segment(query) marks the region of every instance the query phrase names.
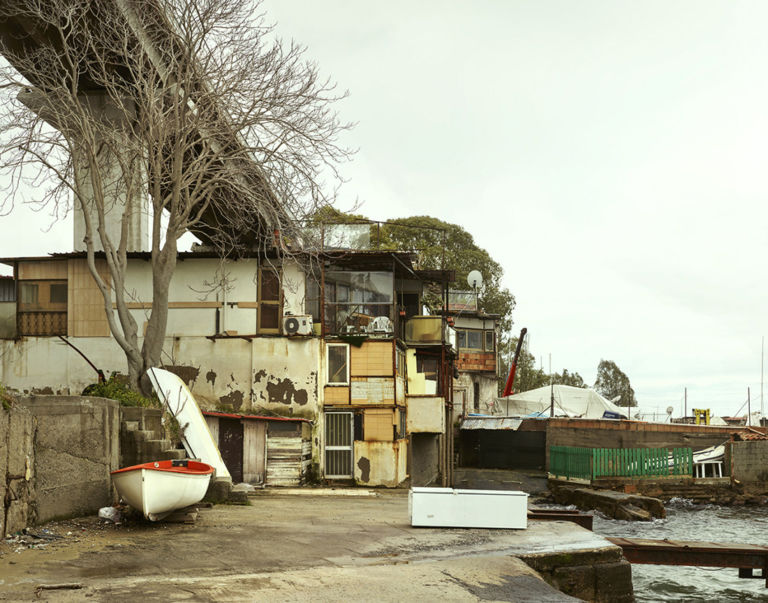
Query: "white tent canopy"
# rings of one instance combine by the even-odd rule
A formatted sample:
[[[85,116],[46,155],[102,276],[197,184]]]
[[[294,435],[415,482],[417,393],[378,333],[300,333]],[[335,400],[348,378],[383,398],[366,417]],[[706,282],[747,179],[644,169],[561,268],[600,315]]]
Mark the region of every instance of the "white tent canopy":
[[[594,390],[557,384],[551,387],[547,386],[497,399],[497,410],[508,416],[522,416],[533,415],[549,416],[552,394],[554,394],[554,415],[572,417],[596,419],[603,418],[605,411],[628,417],[628,409],[619,407],[604,398]]]

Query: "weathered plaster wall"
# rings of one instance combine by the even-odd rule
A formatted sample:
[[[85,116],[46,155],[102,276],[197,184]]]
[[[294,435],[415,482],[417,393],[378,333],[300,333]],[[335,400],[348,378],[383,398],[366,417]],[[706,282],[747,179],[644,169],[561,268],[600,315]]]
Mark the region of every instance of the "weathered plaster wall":
[[[37,508],[36,521],[43,522],[62,516],[74,516],[90,513],[113,502],[113,493],[110,472],[119,466],[119,443],[120,413],[117,401],[94,397],[64,396],[33,396],[19,399],[20,404],[28,409],[36,419],[35,454],[34,472],[36,481]]]
[[[768,482],[768,441],[762,440],[750,441],[730,442],[733,473],[733,478],[743,483]]]
[[[36,518],[35,506],[37,495],[35,488],[34,459],[34,440],[35,422],[32,414],[24,407],[16,406],[7,411],[0,405],[0,538],[18,531],[31,524]]]
[[[296,416],[313,420],[319,412],[318,385],[318,374],[320,370],[320,358],[321,340],[313,338],[298,338],[274,337],[254,339],[252,362],[253,407],[266,409],[284,416]]]
[[[433,396],[413,396],[409,395],[407,398],[407,417],[406,421],[408,433],[443,433],[445,430],[445,405],[443,397]]]
[[[358,484],[366,486],[375,486],[396,487],[406,479],[407,453],[407,440],[398,440],[393,442],[365,441],[354,441],[354,478]]]
[[[461,372],[458,379],[454,379],[454,387],[465,389],[466,405],[466,409],[468,413],[477,412],[491,414],[496,410],[494,406],[498,393],[497,379],[494,373],[488,374]],[[479,397],[477,411],[475,409],[474,386],[475,382],[479,384]],[[454,416],[457,417],[462,412],[461,405],[457,404],[454,409]]]

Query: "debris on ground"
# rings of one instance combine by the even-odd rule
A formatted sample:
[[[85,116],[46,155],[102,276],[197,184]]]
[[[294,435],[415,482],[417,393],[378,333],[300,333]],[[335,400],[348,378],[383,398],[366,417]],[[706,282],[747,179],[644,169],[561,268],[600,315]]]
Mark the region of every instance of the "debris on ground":
[[[122,514],[119,508],[109,506],[111,507],[103,507],[99,509],[98,516],[100,519],[119,525],[122,521]]]

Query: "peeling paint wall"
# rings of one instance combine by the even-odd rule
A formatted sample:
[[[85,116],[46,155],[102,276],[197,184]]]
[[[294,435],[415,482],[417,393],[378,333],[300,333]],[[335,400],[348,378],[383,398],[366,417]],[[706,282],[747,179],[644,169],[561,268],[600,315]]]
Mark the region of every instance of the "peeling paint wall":
[[[311,338],[258,337],[250,341],[237,338],[212,340],[205,337],[166,338],[164,356],[166,366],[181,377],[193,392],[202,407],[245,413],[267,412],[271,414],[311,419],[320,431],[318,388],[317,380],[320,363],[320,340]],[[53,338],[26,338],[19,341],[0,341],[0,382],[22,393],[80,394],[87,385],[96,381],[96,373],[75,351]],[[112,338],[92,337],[71,339],[105,373],[126,372],[125,356]],[[313,438],[313,459],[319,463],[320,440],[317,433]]]
[[[396,487],[407,478],[406,470],[407,462],[407,440],[398,440],[394,442],[360,441],[354,441],[354,476],[357,483],[364,486],[375,486]]]

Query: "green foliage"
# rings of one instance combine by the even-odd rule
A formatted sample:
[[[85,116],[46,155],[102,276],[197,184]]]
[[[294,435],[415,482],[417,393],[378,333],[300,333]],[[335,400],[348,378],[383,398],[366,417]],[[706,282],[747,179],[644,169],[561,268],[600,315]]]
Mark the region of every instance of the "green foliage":
[[[485,312],[500,315],[500,329],[503,334],[512,328],[512,312],[515,306],[514,296],[500,284],[503,273],[503,267],[492,258],[488,252],[476,244],[472,235],[459,225],[446,222],[430,216],[416,216],[392,220],[382,227],[379,245],[381,249],[419,251],[419,269],[448,269],[456,271],[456,281],[454,285],[457,289],[467,289],[466,278],[468,273],[473,270],[479,270],[483,276],[483,285],[480,291],[479,305]],[[442,304],[438,294],[431,292],[424,301],[434,309],[438,309]]]
[[[82,395],[102,397],[119,401],[121,406],[133,406],[151,408],[156,408],[160,406],[159,401],[155,398],[147,398],[129,388],[125,379],[120,376],[116,373],[113,373],[106,382],[89,384],[83,391]]]
[[[624,407],[638,406],[634,391],[626,374],[622,372],[614,362],[602,359],[599,363],[597,373],[597,377],[594,388],[602,395],[609,400],[619,397],[615,404]]]
[[[0,406],[5,410],[10,410],[14,405],[16,401],[14,397],[8,392],[4,385],[0,384]]]
[[[554,384],[559,384],[583,388],[587,388],[588,386],[578,372],[570,373],[567,369],[563,369],[562,373],[552,373],[552,380]]]

